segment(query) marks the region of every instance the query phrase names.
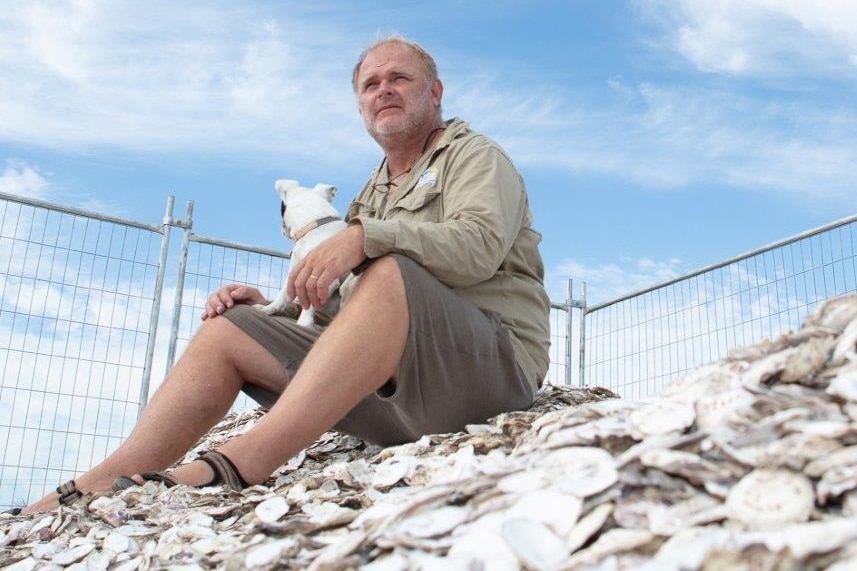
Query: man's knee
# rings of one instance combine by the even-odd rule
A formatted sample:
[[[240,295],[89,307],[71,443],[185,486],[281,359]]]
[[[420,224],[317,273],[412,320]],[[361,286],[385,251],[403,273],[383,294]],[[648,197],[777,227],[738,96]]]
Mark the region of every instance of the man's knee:
[[[390,285],[392,279],[397,282],[402,282],[402,272],[396,257],[389,255],[385,255],[374,260],[364,271],[360,281],[363,282],[370,282]]]
[[[382,274],[388,277],[393,274],[401,276],[401,271],[395,256],[391,255],[384,255],[374,260],[364,271],[364,275],[368,276],[376,274]]]
[[[240,350],[250,339],[246,333],[224,316],[220,315],[216,317],[205,320],[202,325],[193,336],[187,350],[195,349],[212,358],[224,358],[228,360],[234,360],[236,349]]]

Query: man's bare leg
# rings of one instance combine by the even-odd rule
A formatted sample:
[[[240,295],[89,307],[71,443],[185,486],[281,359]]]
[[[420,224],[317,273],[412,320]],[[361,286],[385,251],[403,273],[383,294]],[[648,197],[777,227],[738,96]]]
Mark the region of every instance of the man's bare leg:
[[[250,483],[263,482],[277,468],[328,430],[363,398],[383,385],[394,376],[404,351],[409,327],[409,317],[404,285],[398,264],[387,256],[378,260],[366,269],[352,297],[307,355],[294,377],[272,409],[251,431],[224,444],[220,450],[235,463],[244,478]],[[174,471],[173,476],[187,483],[192,472],[201,468],[210,476],[211,472],[202,462],[195,462]]]
[[[140,421],[129,436],[112,455],[86,473],[75,479],[78,489],[84,491],[107,491],[118,476],[163,469],[173,464],[208,430],[225,415],[245,380],[275,391],[281,390],[285,373],[280,363],[260,345],[227,319],[215,318],[205,323],[145,409]],[[57,504],[57,494],[53,493],[27,508],[24,513],[54,509]],[[201,484],[211,479],[210,469],[184,474],[188,483]]]
[[[379,388],[394,375],[404,350],[409,324],[407,301],[399,266],[392,258],[382,258],[367,269],[350,301],[315,344],[292,381],[272,409],[253,430],[225,444],[221,449],[239,468],[243,477],[250,483],[263,482],[276,468],[328,430],[366,395]],[[282,386],[284,371],[275,358],[226,319],[214,319],[203,327],[144,411],[143,417],[126,441],[107,459],[76,480],[80,491],[107,491],[117,476],[163,469],[174,463],[204,433],[225,414],[245,380],[276,391]],[[210,468],[202,462],[194,462],[177,469],[173,474],[180,481],[197,485],[209,481],[212,476]],[[56,505],[56,493],[26,508],[25,513],[53,509]]]

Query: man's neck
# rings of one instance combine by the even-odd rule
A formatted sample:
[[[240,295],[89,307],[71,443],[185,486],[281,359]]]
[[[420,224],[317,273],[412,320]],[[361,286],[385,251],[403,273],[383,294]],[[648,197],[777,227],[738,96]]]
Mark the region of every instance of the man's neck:
[[[411,169],[422,154],[440,135],[439,128],[445,127],[443,121],[439,120],[427,125],[415,133],[403,133],[391,136],[379,142],[386,155],[389,174],[392,178]]]

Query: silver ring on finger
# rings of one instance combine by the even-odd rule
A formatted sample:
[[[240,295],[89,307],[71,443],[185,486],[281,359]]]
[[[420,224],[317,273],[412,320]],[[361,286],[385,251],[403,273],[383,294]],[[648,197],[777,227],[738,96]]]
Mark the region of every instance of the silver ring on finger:
[[[308,279],[308,282],[311,278],[313,280],[317,280],[319,279],[318,276],[314,275],[310,275]]]

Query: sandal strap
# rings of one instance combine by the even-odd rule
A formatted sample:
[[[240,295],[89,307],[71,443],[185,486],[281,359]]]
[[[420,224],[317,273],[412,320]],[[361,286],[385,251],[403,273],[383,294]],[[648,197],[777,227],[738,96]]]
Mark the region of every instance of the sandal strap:
[[[153,481],[163,483],[168,488],[176,486],[179,482],[178,480],[168,473],[160,471],[154,471],[150,472],[146,472],[139,475],[144,481]]]
[[[58,502],[62,505],[69,505],[83,496],[77,488],[74,480],[70,480],[63,483],[55,490],[59,495]]]
[[[140,477],[145,481],[151,481],[163,483],[168,489],[180,483],[175,478],[166,472],[153,471],[151,472],[140,473]],[[119,476],[113,483],[112,487],[113,491],[120,491],[140,485],[130,477],[126,476]]]
[[[249,486],[234,463],[226,456],[220,452],[214,451],[209,451],[197,458],[207,463],[212,469],[214,473],[214,478],[206,485],[222,484],[236,491],[240,491]]]

